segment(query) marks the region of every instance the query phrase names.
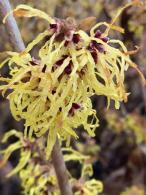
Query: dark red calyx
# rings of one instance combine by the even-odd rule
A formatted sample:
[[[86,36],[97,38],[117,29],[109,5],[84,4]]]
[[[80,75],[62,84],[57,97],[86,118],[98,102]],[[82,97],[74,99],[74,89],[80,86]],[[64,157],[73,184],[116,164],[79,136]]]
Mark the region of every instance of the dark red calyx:
[[[43,74],[46,70],[47,66],[45,64],[43,68],[42,69]]]
[[[67,113],[71,116],[74,116],[74,109],[72,107],[69,111],[69,113]]]
[[[50,28],[53,29],[57,29],[57,24],[50,24]]]
[[[56,63],[57,66],[61,66],[66,58],[68,57],[68,55],[64,55],[63,54],[62,59],[58,60]]]
[[[96,49],[101,53],[105,52],[104,51],[104,50],[101,43],[97,43],[96,45]]]
[[[70,116],[74,116],[76,110],[80,109],[82,107],[77,103],[73,103],[71,109],[69,110],[69,114]]]
[[[95,51],[91,51],[91,54],[93,59],[95,63],[96,65],[98,60],[97,52]]]
[[[92,51],[92,50],[96,51],[97,50],[101,53],[105,52],[104,51],[103,46],[101,43],[98,43],[94,40],[92,40],[89,45],[89,50]]]
[[[73,34],[72,39],[70,41],[66,40],[64,46],[67,47],[72,41],[74,44],[78,44],[80,40],[80,36],[77,34]]]
[[[56,89],[53,89],[52,91],[52,95],[54,95],[56,93]]]
[[[64,71],[65,73],[69,75],[70,73],[71,75],[72,69],[72,65],[73,65],[71,61],[70,62],[66,67]]]
[[[34,58],[33,57],[31,61],[28,62],[32,65],[35,66],[35,65],[39,65],[40,63],[40,61]]]
[[[60,29],[58,23],[54,24],[50,24],[50,29],[52,33],[58,34],[58,33]]]
[[[95,38],[99,38],[100,39],[106,43],[109,41],[109,37],[102,37],[102,32],[99,30],[98,29],[95,33]]]
[[[80,35],[78,34],[74,34],[72,39],[73,43],[77,44],[78,42],[79,44],[80,39]]]
[[[65,60],[68,56],[69,55],[63,55],[63,57]]]
[[[101,38],[102,41],[106,43],[109,41],[109,37],[105,37]]]
[[[64,46],[67,47],[69,43],[69,41],[65,41],[65,42]]]
[[[95,34],[95,38],[100,38],[102,33],[101,32],[100,30],[97,30]]]
[[[81,106],[77,103],[73,103],[72,105],[72,109],[73,108],[77,110],[81,108]]]
[[[70,73],[71,75],[72,69],[73,64],[71,60],[68,65],[65,67],[64,72],[65,73],[69,75]],[[68,56],[69,55],[64,55],[63,54],[62,59],[59,60],[55,63],[54,68],[58,68],[57,67],[62,65],[64,61]]]
[[[64,58],[61,59],[56,62],[56,64],[57,66],[61,66],[63,64],[64,60]]]

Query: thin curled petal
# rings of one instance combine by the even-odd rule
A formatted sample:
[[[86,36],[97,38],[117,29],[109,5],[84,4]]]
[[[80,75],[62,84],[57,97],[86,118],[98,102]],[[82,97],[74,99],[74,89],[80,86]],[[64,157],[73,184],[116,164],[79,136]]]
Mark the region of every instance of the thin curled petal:
[[[37,9],[35,9],[27,5],[24,5],[22,4],[18,6],[17,5],[16,9],[15,9],[7,14],[4,18],[3,21],[3,23],[5,23],[8,16],[12,13],[15,15],[13,16],[20,16],[18,17],[23,16],[28,17],[32,17],[36,16],[42,18],[46,20],[50,23],[54,23],[55,22],[53,18],[49,17],[46,13]]]

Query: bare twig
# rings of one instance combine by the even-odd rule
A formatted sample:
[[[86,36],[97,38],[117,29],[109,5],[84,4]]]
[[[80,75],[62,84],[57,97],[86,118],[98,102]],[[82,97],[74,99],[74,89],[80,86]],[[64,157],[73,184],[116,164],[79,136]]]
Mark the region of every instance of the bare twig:
[[[24,43],[21,37],[20,31],[19,30],[15,19],[12,14],[9,15],[7,19],[5,25],[6,30],[8,34],[11,44],[15,51],[19,52],[25,49]],[[0,13],[3,19],[5,15],[11,11],[11,7],[9,1],[10,0],[0,0]]]
[[[58,139],[57,139],[56,143],[53,149],[52,156],[53,163],[56,173],[58,181],[58,182],[60,189],[62,195],[72,195],[72,192],[71,187],[68,181],[67,171],[66,168],[63,157],[60,145]]]
[[[57,141],[52,152],[52,157],[53,163],[56,173],[60,189],[62,195],[72,195],[72,192],[71,187],[68,180],[67,172],[65,164],[61,150],[58,140]],[[20,52],[24,50],[25,48],[24,43],[21,37],[21,35],[19,30],[15,19],[11,13],[10,15],[6,20],[5,27],[6,29],[11,43],[14,48],[15,51]],[[9,1],[10,0],[0,0],[0,12],[3,18],[7,13],[8,13],[11,11],[11,7]]]

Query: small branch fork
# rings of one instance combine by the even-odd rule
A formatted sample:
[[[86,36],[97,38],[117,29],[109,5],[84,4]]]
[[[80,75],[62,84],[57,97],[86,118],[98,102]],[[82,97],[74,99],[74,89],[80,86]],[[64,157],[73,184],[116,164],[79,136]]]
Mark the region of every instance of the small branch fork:
[[[60,145],[58,139],[57,139],[52,152],[52,159],[58,181],[59,186],[61,194],[62,195],[72,195],[72,190],[68,179],[66,166],[63,158],[63,154],[62,154]],[[24,50],[25,48],[24,42],[23,41],[15,19],[13,15],[11,14],[7,19],[5,25],[6,30],[8,34],[10,42],[12,46],[16,52],[20,52]],[[5,15],[11,11],[11,7],[9,1],[10,0],[0,0],[0,13],[3,19]]]

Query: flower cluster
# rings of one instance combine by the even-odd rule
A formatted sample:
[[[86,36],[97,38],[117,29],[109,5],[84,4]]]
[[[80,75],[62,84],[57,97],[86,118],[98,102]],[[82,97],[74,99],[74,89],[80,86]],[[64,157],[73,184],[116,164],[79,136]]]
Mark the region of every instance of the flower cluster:
[[[69,148],[63,148],[63,152],[65,152],[64,157],[64,158],[66,162],[70,161],[72,162],[74,161],[79,162],[82,168],[81,171],[81,175],[79,179],[78,180],[70,176],[70,181],[73,187],[72,186],[73,192],[73,194],[77,195],[81,195],[82,194],[87,195],[91,194],[96,195],[100,194],[103,190],[103,184],[99,181],[95,179],[91,179],[93,172],[92,165],[90,161],[90,156],[88,155],[89,156],[84,155],[79,152],[74,150],[75,149]]]
[[[7,161],[11,155],[11,154],[17,150],[19,150],[20,154],[20,157],[19,162],[15,168],[6,176],[10,178],[13,174],[19,173],[24,194],[29,195],[36,195],[39,193],[40,195],[44,195],[49,192],[50,194],[55,195],[58,191],[57,180],[56,178],[54,169],[52,169],[52,165],[50,161],[45,161],[43,157],[44,157],[43,147],[43,140],[41,139],[36,142],[35,140],[30,141],[29,139],[24,138],[23,133],[15,130],[11,130],[5,134],[3,138],[2,143],[5,143],[10,137],[14,136],[19,139],[14,143],[12,143],[9,147],[5,149],[0,151],[1,154],[3,154],[3,158],[0,162],[0,167],[2,167]]]
[[[35,136],[40,137],[47,134],[48,138],[46,150],[46,156],[49,157],[57,137],[58,136],[69,144],[71,136],[77,138],[76,128],[80,125],[84,125],[83,126],[90,136],[94,136],[94,132],[98,124],[98,120],[96,116],[96,111],[93,109],[90,97],[94,95],[104,95],[107,99],[107,106],[108,108],[112,99],[115,103],[115,108],[118,109],[121,101],[127,101],[128,92],[126,93],[124,85],[124,73],[128,68],[130,66],[137,68],[137,66],[130,59],[127,49],[121,41],[109,39],[108,34],[110,29],[114,29],[119,31],[123,31],[121,28],[113,25],[114,21],[110,24],[104,22],[96,24],[88,33],[78,29],[77,25],[70,19],[65,20],[53,19],[43,12],[37,10],[25,5],[20,5],[13,11],[15,16],[25,16],[27,17],[38,16],[48,21],[50,26],[46,31],[38,35],[38,37],[29,44],[24,51],[20,53],[12,52],[7,53],[11,56],[0,66],[3,67],[7,61],[10,69],[10,77],[6,78],[0,78],[1,80],[7,83],[0,87],[4,94],[7,90],[9,93],[8,97],[10,104],[11,112],[16,120],[25,119],[25,130],[24,135],[31,140]],[[38,43],[43,44],[38,52],[38,59],[32,58],[30,52]],[[98,29],[103,24],[107,29],[103,32]],[[90,123],[87,117],[92,116],[92,120]],[[120,48],[115,47],[113,46],[118,44]],[[140,72],[143,81],[144,79]]]
[[[21,132],[15,130],[11,130],[4,135],[2,142],[3,143],[7,142],[10,137],[14,136],[19,139],[14,143],[12,143],[9,147],[5,149],[0,151],[1,154],[3,154],[3,158],[0,162],[0,167],[2,167],[7,161],[10,158],[11,154],[17,150],[20,152],[20,157],[19,162],[15,168],[6,176],[9,177],[17,173],[18,173],[21,180],[21,184],[23,189],[23,193],[26,195],[38,195],[38,193],[41,195],[49,194],[52,195],[59,195],[60,193],[58,189],[57,179],[55,174],[55,170],[54,170],[50,160],[48,161],[45,160],[44,157],[45,156],[43,147],[44,143],[43,144],[44,140],[42,139],[37,140],[37,142],[34,140],[30,141],[30,140],[25,138]],[[86,156],[77,151],[76,151],[71,148],[63,148],[64,158],[65,162],[72,161],[77,161],[82,165],[82,169],[81,176],[79,180],[73,178],[71,174],[69,178],[75,195],[79,195],[83,193],[84,195],[88,195],[92,192],[93,195],[97,195],[99,193],[103,190],[103,186],[101,182],[97,180],[89,178],[93,175],[92,165],[86,162],[91,156]]]

